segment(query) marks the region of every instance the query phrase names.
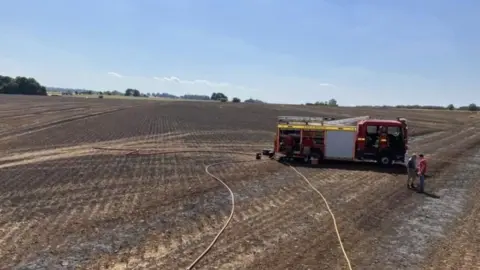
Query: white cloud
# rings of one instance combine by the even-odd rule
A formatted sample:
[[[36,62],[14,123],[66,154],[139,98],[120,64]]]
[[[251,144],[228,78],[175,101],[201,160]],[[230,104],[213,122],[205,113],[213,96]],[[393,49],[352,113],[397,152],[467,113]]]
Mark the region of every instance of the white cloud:
[[[199,85],[203,85],[213,87],[231,87],[244,88],[239,86],[234,86],[228,83],[214,82],[202,79],[190,80],[183,80],[179,78],[174,76],[169,76],[171,77],[152,77],[156,80],[167,82],[177,83],[178,84]]]
[[[123,76],[115,72],[108,72],[107,74],[114,77],[122,78]]]
[[[319,86],[326,87],[335,87],[335,85],[328,83],[320,83]]]
[[[156,80],[164,81],[169,82],[182,83],[180,79],[176,77],[172,76],[170,77],[162,77],[164,78],[156,77],[152,77]]]

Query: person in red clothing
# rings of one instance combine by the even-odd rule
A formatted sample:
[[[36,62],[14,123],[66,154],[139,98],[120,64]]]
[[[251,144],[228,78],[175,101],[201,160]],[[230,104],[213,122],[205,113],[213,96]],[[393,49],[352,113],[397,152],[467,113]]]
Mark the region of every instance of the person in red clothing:
[[[309,157],[311,152],[311,148],[312,148],[314,143],[312,138],[310,137],[303,137],[302,143],[303,149],[303,154],[308,157]]]
[[[287,155],[288,156],[289,156],[293,155],[293,151],[295,142],[294,137],[291,135],[287,135],[285,139],[285,148]]]
[[[389,139],[387,133],[387,128],[383,126],[379,128],[379,149],[383,149],[388,147],[389,144],[388,139]]]
[[[420,159],[418,167],[419,182],[419,192],[422,193],[424,192],[424,187],[425,175],[427,171],[427,162],[423,154],[421,154],[419,155]]]

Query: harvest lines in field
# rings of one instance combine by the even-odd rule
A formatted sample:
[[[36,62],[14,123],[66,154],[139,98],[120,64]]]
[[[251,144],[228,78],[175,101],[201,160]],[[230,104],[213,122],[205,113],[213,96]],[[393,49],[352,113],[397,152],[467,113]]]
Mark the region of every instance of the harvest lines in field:
[[[215,236],[211,243],[207,247],[186,269],[189,270],[193,268],[212,248],[233,218],[235,206],[235,196],[231,188],[220,178],[210,172],[208,168],[224,164],[229,164],[251,162],[255,162],[251,160],[243,160],[239,161],[227,161],[209,164],[205,166],[205,173],[223,185],[229,192],[231,199],[231,205],[232,205],[230,213],[227,219],[222,227]],[[334,227],[339,243],[341,249],[349,270],[352,270],[351,263],[343,244],[338,226],[333,212],[331,209],[327,200],[319,190],[314,187],[308,178],[290,164],[285,163],[309,185],[311,189],[315,191],[323,200],[328,211],[331,215]],[[143,149],[141,150],[151,152],[146,155],[185,153],[197,152],[218,153],[226,153],[244,155],[252,155],[251,153],[232,151],[210,150],[199,149],[195,150],[160,151],[156,149],[153,150]],[[110,148],[104,147],[95,147],[96,150],[119,151],[127,152],[126,155],[144,155],[147,153],[141,153],[139,149]]]
[[[18,132],[8,133],[0,133],[0,135],[5,135],[0,140],[8,140],[14,137],[24,136],[25,135],[30,134],[48,129],[56,127],[60,125],[79,120],[83,120],[88,118],[97,117],[99,116],[117,112],[127,109],[128,108],[120,108],[118,109],[114,109],[85,115],[77,116],[73,117],[52,122],[43,124],[36,126],[30,127]]]
[[[14,97],[2,96],[0,133],[4,136],[0,143],[0,212],[0,263],[2,269],[185,269],[197,259],[193,269],[348,269],[347,256],[354,268],[420,268],[430,263],[417,259],[425,254],[423,248],[438,254],[437,237],[411,251],[411,258],[394,255],[401,248],[409,247],[415,235],[404,223],[434,211],[443,217],[433,224],[445,223],[445,212],[440,209],[455,197],[465,197],[465,203],[472,203],[478,194],[478,165],[465,150],[478,147],[478,121],[469,114],[444,111],[419,111],[415,110],[250,104],[178,102],[136,102],[125,100]],[[370,164],[349,164],[323,162],[317,166],[295,166],[311,183],[301,179],[290,167],[278,162],[254,162],[254,152],[272,147],[277,115],[298,115],[341,118],[362,115],[391,119],[400,116],[408,118],[408,153],[424,153],[429,160],[429,177],[426,183],[427,192],[441,196],[442,204],[406,188],[402,169],[384,170]],[[469,256],[478,254],[478,238],[465,236],[452,245],[458,247],[448,256],[436,256],[435,266],[448,265],[472,269],[479,263]],[[205,172],[205,165],[222,163],[208,170],[227,184],[233,193],[235,205],[232,216],[231,194],[225,186]],[[478,231],[478,217],[473,217],[462,231]],[[74,118],[120,108],[128,109],[78,120]],[[329,208],[317,192],[312,192],[312,186],[324,193]],[[333,209],[337,217],[334,224],[327,208]],[[469,195],[457,191],[460,185]],[[341,244],[348,253],[344,255]],[[432,223],[426,222],[426,230]]]

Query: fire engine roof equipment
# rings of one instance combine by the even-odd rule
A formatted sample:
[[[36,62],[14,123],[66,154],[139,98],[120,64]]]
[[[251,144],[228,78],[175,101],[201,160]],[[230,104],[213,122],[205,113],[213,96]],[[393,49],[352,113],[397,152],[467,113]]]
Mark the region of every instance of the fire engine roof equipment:
[[[280,129],[292,129],[315,130],[338,131],[356,131],[356,124],[358,121],[371,119],[369,116],[364,116],[352,118],[336,120],[334,118],[320,117],[312,117],[290,116],[278,116],[278,123],[277,127]]]
[[[294,116],[278,116],[278,123],[287,123],[287,124],[291,122],[300,123],[322,123],[325,121],[335,120],[333,119],[335,118],[319,117],[314,117]]]

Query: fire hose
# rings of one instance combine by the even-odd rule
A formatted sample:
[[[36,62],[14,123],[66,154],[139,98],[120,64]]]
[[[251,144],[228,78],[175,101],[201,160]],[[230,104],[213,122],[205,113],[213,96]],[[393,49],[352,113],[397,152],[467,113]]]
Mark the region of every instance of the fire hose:
[[[244,160],[242,161],[227,161],[214,163],[205,165],[205,173],[223,185],[227,189],[230,194],[231,200],[231,205],[232,205],[229,217],[209,245],[186,269],[189,270],[193,269],[198,262],[210,251],[233,218],[235,207],[235,197],[231,188],[221,179],[210,172],[209,169],[212,167],[225,164],[234,164],[252,162],[259,162],[256,160]],[[158,155],[184,153],[226,153],[251,156],[253,153],[225,150],[205,150],[207,149],[189,150],[163,151],[147,149],[134,149],[118,148],[98,147],[94,147],[95,150],[114,151],[127,152],[127,155]],[[326,207],[332,218],[334,229],[338,239],[339,244],[346,262],[349,270],[352,270],[351,262],[345,249],[343,243],[336,220],[335,216],[327,200],[321,192],[316,188],[312,184],[307,177],[290,164],[286,162],[282,162],[287,165],[305,181],[322,199]],[[141,150],[149,152],[147,153],[141,153]]]

